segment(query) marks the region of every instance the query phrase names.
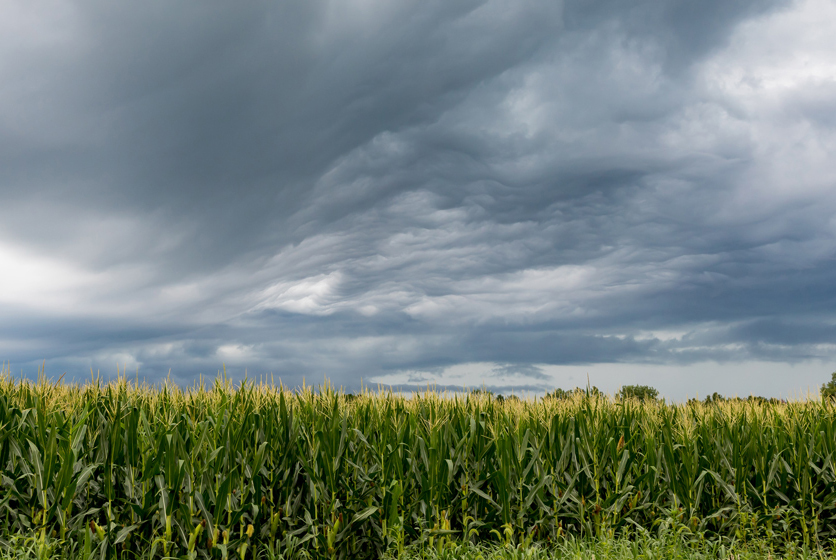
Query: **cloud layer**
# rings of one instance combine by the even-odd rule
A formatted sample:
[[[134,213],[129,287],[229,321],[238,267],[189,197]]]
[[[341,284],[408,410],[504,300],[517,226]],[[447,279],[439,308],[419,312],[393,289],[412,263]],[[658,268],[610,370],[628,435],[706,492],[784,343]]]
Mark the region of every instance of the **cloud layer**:
[[[154,379],[169,372],[183,383],[226,366],[280,376],[289,384],[325,376],[354,389],[361,379],[441,380],[455,367],[484,363],[483,378],[519,379],[519,386],[545,388],[558,382],[548,366],[589,364],[830,363],[836,359],[836,171],[831,162],[836,149],[836,7],[823,0],[789,2],[651,2],[499,0],[451,2],[307,1],[232,6],[221,2],[145,3],[120,6],[54,0],[44,5],[13,1],[0,8],[0,194],[5,212],[0,225],[0,355],[22,369],[46,359],[50,371],[114,370],[116,362]]]

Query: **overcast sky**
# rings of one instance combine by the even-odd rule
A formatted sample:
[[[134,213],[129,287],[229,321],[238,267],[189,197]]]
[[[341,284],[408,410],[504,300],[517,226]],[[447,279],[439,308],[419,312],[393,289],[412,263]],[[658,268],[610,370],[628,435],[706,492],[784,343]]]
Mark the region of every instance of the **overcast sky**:
[[[236,379],[270,374],[291,386],[328,379],[353,391],[365,384],[475,386],[523,393],[593,384],[613,393],[621,384],[652,384],[671,400],[710,393],[791,396],[817,389],[836,367],[836,3],[832,1],[692,0],[334,0],[131,2],[5,0],[0,6],[0,356],[13,373],[34,376],[45,359],[47,376],[82,379],[92,369],[112,378],[118,367],[153,382],[167,375],[183,385],[223,367]]]

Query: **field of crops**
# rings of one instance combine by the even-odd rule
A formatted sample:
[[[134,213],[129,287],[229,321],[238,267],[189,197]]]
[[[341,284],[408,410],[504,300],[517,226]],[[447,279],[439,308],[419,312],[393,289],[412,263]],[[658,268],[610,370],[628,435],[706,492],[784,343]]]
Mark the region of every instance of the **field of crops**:
[[[340,395],[325,387],[292,392],[267,384],[237,386],[219,380],[186,392],[168,384],[152,389],[124,381],[73,386],[17,381],[4,374],[0,381],[0,540],[22,534],[33,535],[89,558],[173,557],[192,558],[378,558],[385,550],[394,555],[419,538],[435,546],[453,537],[460,541],[557,542],[569,535],[608,538],[664,531],[695,539],[726,537],[829,547],[836,536],[836,406],[816,401],[781,403],[736,402],[709,404],[670,405],[579,395],[567,399],[497,400],[486,395],[450,398],[431,393],[408,398],[390,394]]]

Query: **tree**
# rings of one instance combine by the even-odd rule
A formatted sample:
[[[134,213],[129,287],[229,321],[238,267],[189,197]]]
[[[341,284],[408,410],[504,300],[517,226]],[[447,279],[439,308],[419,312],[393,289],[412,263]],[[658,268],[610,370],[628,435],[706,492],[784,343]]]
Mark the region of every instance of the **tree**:
[[[715,391],[712,395],[706,396],[705,401],[706,404],[715,404],[726,401],[727,399],[717,392]]]
[[[833,372],[831,381],[823,384],[821,391],[821,397],[824,399],[836,400],[836,372]]]
[[[555,390],[551,392],[546,394],[544,398],[548,398],[558,400],[569,399],[573,397],[576,391],[568,390],[568,391],[560,388],[556,388]]]
[[[616,395],[616,399],[632,398],[641,401],[653,401],[657,400],[658,394],[658,390],[652,387],[643,385],[627,385],[622,387]]]

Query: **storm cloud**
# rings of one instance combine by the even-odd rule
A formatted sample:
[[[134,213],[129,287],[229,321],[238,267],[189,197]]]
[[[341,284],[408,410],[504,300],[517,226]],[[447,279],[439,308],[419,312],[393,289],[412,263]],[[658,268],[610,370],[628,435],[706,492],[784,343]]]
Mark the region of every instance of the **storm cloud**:
[[[225,366],[237,376],[271,374],[292,386],[325,378],[354,390],[363,382],[400,385],[476,383],[498,388],[539,390],[587,383],[562,377],[559,367],[665,367],[671,396],[703,370],[707,394],[711,368],[767,362],[791,368],[800,383],[769,367],[752,391],[778,394],[824,378],[836,358],[836,57],[836,6],[824,0],[790,2],[657,0],[642,2],[558,0],[196,2],[117,4],[56,0],[39,4],[15,0],[0,7],[0,354],[15,371],[31,372],[45,359],[48,374],[78,376],[121,367],[155,381],[168,374],[183,384]]]

